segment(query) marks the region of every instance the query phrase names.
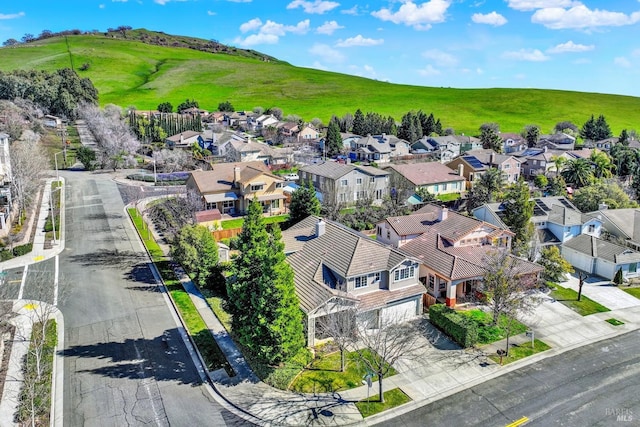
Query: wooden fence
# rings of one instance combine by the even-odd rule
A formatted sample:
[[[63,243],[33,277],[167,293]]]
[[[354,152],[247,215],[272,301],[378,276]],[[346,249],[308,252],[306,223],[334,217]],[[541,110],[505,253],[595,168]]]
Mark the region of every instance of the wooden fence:
[[[219,242],[221,239],[225,239],[232,238],[236,236],[241,233],[242,229],[243,228],[233,228],[235,229],[230,229],[218,230],[212,231],[212,234],[215,240]]]

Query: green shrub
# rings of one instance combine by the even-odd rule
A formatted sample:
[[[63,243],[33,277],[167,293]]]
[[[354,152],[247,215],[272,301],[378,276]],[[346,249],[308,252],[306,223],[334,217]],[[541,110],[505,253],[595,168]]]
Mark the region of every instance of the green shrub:
[[[0,261],[5,261],[10,259],[13,258],[13,254],[11,250],[6,249],[1,251],[0,252]]]
[[[16,256],[21,256],[30,253],[32,250],[33,245],[32,243],[28,243],[26,244],[14,247],[13,252],[15,257]]]
[[[613,280],[614,283],[619,286],[623,284],[623,274],[622,269],[618,269]]]
[[[429,309],[429,318],[432,324],[440,329],[460,345],[465,348],[472,346],[478,342],[478,332],[477,325],[472,321],[466,317],[461,315],[454,310],[441,304],[434,304]]]

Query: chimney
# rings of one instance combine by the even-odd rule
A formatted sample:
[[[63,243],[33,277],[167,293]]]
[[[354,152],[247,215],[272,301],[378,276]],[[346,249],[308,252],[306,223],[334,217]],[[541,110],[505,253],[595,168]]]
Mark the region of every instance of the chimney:
[[[494,162],[495,153],[492,151],[489,156],[489,166],[491,166],[495,163]]]
[[[322,236],[325,232],[325,228],[326,224],[322,219],[319,219],[316,224],[315,227],[315,236],[318,237]]]
[[[543,152],[545,152],[546,154],[548,147],[546,146],[543,147]]]
[[[239,181],[240,177],[240,172],[241,170],[239,166],[235,166],[237,167],[234,167],[234,173],[233,182],[235,183]]]
[[[180,137],[180,144],[183,144],[184,142],[183,134],[181,132]]]
[[[447,219],[448,215],[448,208],[444,207],[440,207],[440,209],[438,213],[438,221],[441,222]]]
[[[606,210],[608,209],[608,205],[605,203],[600,203],[598,206],[598,210]]]
[[[459,176],[463,176],[464,170],[464,166],[462,163],[458,165],[458,174]]]

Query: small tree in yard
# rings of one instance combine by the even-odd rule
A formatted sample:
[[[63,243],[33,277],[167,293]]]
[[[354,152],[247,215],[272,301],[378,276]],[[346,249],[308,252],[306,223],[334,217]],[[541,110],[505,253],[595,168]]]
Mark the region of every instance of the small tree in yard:
[[[205,227],[197,225],[186,225],[179,232],[171,249],[171,253],[175,260],[181,264],[190,274],[197,285],[203,287],[207,287],[212,280],[213,276],[218,272],[218,249],[217,244],[210,231]]]
[[[402,359],[408,360],[417,358],[422,347],[423,343],[417,338],[421,330],[412,322],[398,323],[392,320],[375,325],[378,319],[372,316],[355,328],[355,340],[351,342],[351,349],[356,354],[359,361],[366,366],[378,377],[379,402],[384,402],[383,385],[383,380],[390,370],[392,365]]]
[[[565,274],[574,272],[572,265],[563,258],[557,246],[550,246],[541,250],[541,257],[538,263],[544,267],[543,278],[550,281],[556,282],[560,281]]]
[[[277,364],[291,357],[304,346],[302,316],[293,280],[293,270],[287,262],[283,251],[284,245],[281,241],[281,234],[277,227],[271,235],[267,232],[262,215],[262,206],[255,198],[249,205],[242,231],[238,237],[238,247],[241,253],[232,261],[231,278],[227,284],[229,307],[232,317],[232,327],[242,345],[248,349],[255,357],[268,364]]]
[[[96,160],[96,154],[94,150],[90,148],[85,146],[80,146],[76,151],[76,157],[82,164],[87,171],[91,171],[95,170],[96,166],[95,164]]]
[[[487,304],[493,315],[493,325],[497,325],[501,315],[507,317],[507,356],[508,354],[511,319],[515,319],[524,314],[532,312],[539,302],[538,298],[526,292],[535,279],[528,280],[519,273],[518,268],[519,259],[508,254],[506,250],[497,250],[485,257],[485,266],[486,272],[484,276],[483,289],[486,298]]]
[[[290,211],[290,215],[289,220],[290,224],[295,224],[310,215],[319,215],[321,210],[321,205],[316,196],[315,189],[310,179],[307,183],[301,186],[291,194],[291,202],[289,207]]]
[[[623,283],[623,274],[622,269],[618,269],[614,277],[613,282],[618,286],[622,285]]]
[[[341,307],[338,307],[338,311],[321,317],[318,325],[320,330],[332,338],[332,342],[340,350],[341,372],[344,372],[346,368],[346,355],[355,338],[354,333],[357,327],[356,318],[356,312],[354,308],[350,307],[345,310],[341,310]]]

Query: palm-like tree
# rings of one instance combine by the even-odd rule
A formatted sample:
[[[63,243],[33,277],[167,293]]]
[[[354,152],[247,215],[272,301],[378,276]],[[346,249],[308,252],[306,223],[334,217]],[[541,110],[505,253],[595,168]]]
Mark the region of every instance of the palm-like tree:
[[[592,163],[594,169],[594,173],[595,177],[600,178],[609,178],[612,176],[612,172],[613,164],[609,155],[604,152],[596,150],[593,150],[590,159]]]
[[[579,187],[585,186],[591,183],[594,177],[592,165],[589,159],[580,158],[576,159],[572,159],[567,161],[563,170],[562,171],[562,176],[568,183],[572,183]]]
[[[495,194],[499,192],[504,186],[504,177],[501,171],[495,168],[489,168],[481,175],[476,185],[482,186],[486,191],[489,197],[489,203],[493,202],[495,199]]]
[[[563,167],[567,160],[567,159],[561,156],[553,156],[552,155],[551,160],[554,164],[555,174],[556,177],[560,174]]]

